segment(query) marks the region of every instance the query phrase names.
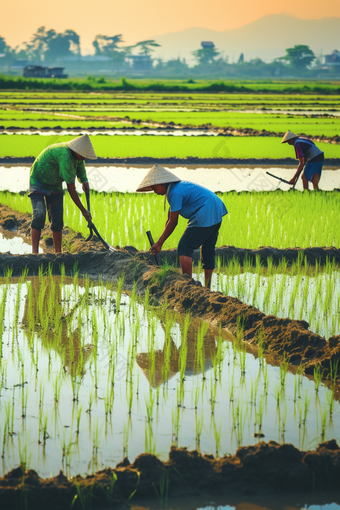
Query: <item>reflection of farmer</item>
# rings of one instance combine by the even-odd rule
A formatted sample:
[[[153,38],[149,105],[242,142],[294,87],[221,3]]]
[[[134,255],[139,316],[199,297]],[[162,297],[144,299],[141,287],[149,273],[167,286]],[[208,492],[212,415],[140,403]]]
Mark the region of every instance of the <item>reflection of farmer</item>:
[[[324,153],[310,140],[304,137],[299,137],[290,131],[287,131],[283,138],[281,143],[287,143],[294,146],[296,154],[296,158],[299,159],[299,164],[296,172],[294,176],[290,181],[290,184],[295,184],[304,167],[304,171],[302,176],[303,186],[304,190],[308,190],[308,183],[312,181],[314,190],[318,190],[318,184],[320,180],[324,158]]]
[[[181,355],[182,348],[186,350],[185,363],[185,375],[194,375],[202,372],[203,368],[201,360],[199,359],[201,354],[197,352],[197,341],[200,324],[195,322],[189,328],[187,332],[186,342],[183,342],[183,330],[182,333],[182,343],[178,350],[170,335],[170,337],[164,344],[163,350],[153,351],[153,353],[139,353],[136,358],[136,362],[149,382],[153,387],[157,387],[173,377],[180,371]],[[203,340],[204,352],[204,372],[210,369],[213,365],[212,360],[217,352],[215,336],[208,328]]]
[[[32,203],[33,217],[31,225],[32,241],[32,253],[38,253],[41,230],[44,228],[47,208],[52,230],[55,252],[61,253],[63,219],[63,195],[62,184],[64,180],[72,199],[88,222],[91,218],[90,213],[84,208],[75,189],[75,178],[78,177],[79,181],[83,183],[83,191],[89,191],[89,186],[86,174],[84,160],[97,158],[90,140],[87,134],[70,141],[52,145],[46,148],[37,158],[31,167],[29,194]]]
[[[136,191],[153,191],[159,195],[166,195],[170,207],[165,228],[160,238],[151,248],[151,253],[156,254],[160,252],[163,244],[177,226],[179,214],[189,220],[185,231],[178,244],[178,254],[183,273],[192,276],[192,255],[194,250],[201,247],[201,255],[205,276],[205,285],[210,288],[211,276],[215,266],[215,248],[222,219],[227,212],[225,205],[217,195],[206,188],[190,182],[182,181],[176,176],[159,165],[155,165],[147,174]]]
[[[31,293],[26,296],[22,327],[29,333],[35,332],[41,339],[42,345],[48,350],[52,349],[59,354],[63,362],[65,370],[72,376],[81,375],[86,362],[90,358],[92,347],[91,345],[82,346],[81,337],[81,326],[78,324],[74,330],[71,329],[70,324],[75,313],[80,304],[79,300],[70,312],[65,316],[62,306],[62,298],[59,282],[55,280],[55,285],[45,281],[42,283],[39,277],[32,277],[30,282],[31,288]]]

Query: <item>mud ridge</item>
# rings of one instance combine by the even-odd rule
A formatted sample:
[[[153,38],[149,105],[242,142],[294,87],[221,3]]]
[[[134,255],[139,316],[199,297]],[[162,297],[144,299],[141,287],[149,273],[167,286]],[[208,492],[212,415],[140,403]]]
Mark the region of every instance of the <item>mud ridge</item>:
[[[193,125],[187,124],[185,125],[172,122],[154,122],[151,120],[146,120],[134,119],[128,116],[124,117],[113,117],[114,120],[119,121],[130,122],[137,125],[139,124],[157,127],[176,129],[207,130],[215,132],[222,136],[249,136],[272,137],[278,137],[282,138],[286,132],[276,132],[263,129],[261,130],[250,128],[237,128],[230,126],[222,127],[216,127],[209,123],[198,125]],[[326,135],[312,136],[304,133],[300,133],[300,136],[305,136],[315,141],[322,141],[327,143],[338,144],[340,143],[340,136],[336,135],[332,137],[327,137]]]
[[[75,269],[81,274],[86,274],[95,279],[102,275],[104,280],[116,281],[124,273],[124,286],[128,291],[136,280],[138,293],[143,296],[148,286],[150,295],[155,304],[165,303],[180,313],[190,312],[193,316],[204,320],[216,327],[220,325],[233,334],[237,333],[238,321],[242,322],[244,340],[253,350],[257,352],[259,335],[263,337],[263,345],[265,352],[277,359],[288,356],[292,365],[302,365],[306,373],[313,374],[315,367],[319,365],[324,369],[325,376],[330,373],[330,364],[340,359],[340,336],[334,336],[327,340],[310,331],[308,322],[288,319],[281,319],[271,315],[267,315],[235,298],[203,288],[200,283],[191,279],[186,275],[181,275],[173,266],[164,272],[153,265],[153,258],[149,252],[140,252],[134,247],[117,248],[115,253],[106,252],[97,238],[87,243],[81,234],[64,230],[64,244],[75,253],[64,253],[56,255],[52,253],[52,239],[49,231],[45,244],[49,252],[37,255],[24,255],[0,254],[0,276],[4,275],[6,268],[13,268],[13,276],[19,276],[26,267],[29,271],[29,276],[38,274],[40,265],[47,269],[50,263],[55,273],[60,275],[60,266],[64,264],[66,274],[72,274]],[[328,259],[340,263],[340,250],[335,248],[308,248],[304,250],[297,248],[281,250],[264,246],[256,250],[250,250],[232,247],[217,248],[217,255],[221,257],[224,264],[236,256],[242,265],[246,258],[255,265],[257,257],[265,267],[270,256],[276,265],[285,257],[289,265],[298,260],[306,260],[310,265],[325,264]],[[4,206],[0,206],[1,217],[0,230],[14,229],[28,237],[30,215],[22,215]],[[161,252],[160,263],[166,261],[174,266],[177,266],[177,253],[175,249]],[[200,254],[196,250],[194,260],[198,260]]]
[[[266,166],[270,167],[277,166],[296,166],[296,160],[292,158],[216,158],[202,158],[196,157],[178,158],[174,157],[168,158],[138,157],[129,157],[125,158],[99,158],[95,160],[95,165],[125,164],[136,165],[152,165],[156,163],[164,165],[214,165],[221,165],[234,167],[237,166],[255,166],[259,167]],[[31,165],[36,158],[32,156],[22,157],[15,157],[7,156],[0,158],[0,165],[13,165],[17,164],[24,165]],[[324,167],[339,167],[340,163],[340,158],[327,158],[324,162]],[[86,160],[86,163],[93,165],[93,160]]]
[[[98,117],[91,120],[108,120],[133,124],[133,126],[127,126],[123,128],[109,127],[89,127],[83,128],[79,126],[62,128],[61,126],[50,127],[46,126],[39,128],[32,126],[24,130],[34,132],[39,131],[68,131],[81,131],[85,130],[92,131],[102,131],[104,135],[106,130],[111,131],[119,131],[150,130],[150,129],[159,131],[178,130],[189,132],[192,131],[203,131],[216,133],[218,136],[255,137],[273,137],[282,138],[285,133],[272,131],[263,129],[261,130],[250,128],[236,128],[231,126],[221,127],[215,127],[210,123],[199,125],[190,125],[176,124],[172,122],[161,122],[143,121],[139,119],[128,119],[125,117]],[[299,134],[316,142],[322,142],[334,144],[340,144],[340,135],[335,135],[331,137],[322,134],[316,136],[303,133]],[[24,128],[13,126],[8,127],[0,126],[0,131],[9,131],[14,132],[19,131],[23,131]]]
[[[340,336],[331,337],[328,341],[316,334],[309,331],[307,322],[287,319],[281,319],[271,315],[267,315],[235,298],[224,295],[220,292],[214,292],[202,287],[200,283],[180,274],[172,267],[163,272],[139,258],[139,254],[134,247],[126,247],[113,253],[105,252],[84,252],[73,254],[12,255],[8,254],[0,255],[0,275],[4,274],[6,268],[13,268],[13,276],[19,276],[24,269],[28,268],[28,276],[37,275],[41,265],[46,271],[50,264],[56,274],[60,274],[60,266],[64,264],[66,274],[73,274],[75,269],[82,275],[86,274],[96,279],[100,276],[105,280],[115,281],[124,273],[124,288],[130,290],[136,281],[138,294],[142,296],[148,287],[151,301],[156,305],[165,303],[176,312],[184,314],[189,312],[193,316],[206,321],[216,327],[220,326],[236,336],[241,321],[244,340],[255,353],[258,349],[259,336],[262,337],[264,352],[277,361],[288,356],[292,365],[301,366],[307,374],[313,374],[315,366],[322,366],[325,376],[330,373],[331,364],[340,359]]]
[[[340,475],[340,450],[336,442],[332,440],[321,444],[313,451],[300,451],[290,444],[279,444],[274,441],[261,442],[254,446],[240,447],[234,455],[216,459],[211,455],[202,455],[196,451],[189,451],[185,448],[171,448],[168,461],[163,462],[151,454],[141,454],[132,463],[126,458],[113,469],[107,468],[84,478],[78,475],[69,481],[60,470],[59,475],[49,479],[41,479],[34,470],[23,471],[21,467],[15,468],[0,479],[0,500],[1,508],[14,510],[23,508],[52,509],[70,508],[74,498],[78,494],[74,508],[81,508],[80,493],[88,508],[95,503],[95,507],[116,505],[126,503],[134,490],[133,502],[152,498],[156,500],[156,491],[165,481],[170,497],[194,495],[228,496],[237,494],[248,495],[295,493],[304,491],[339,490],[338,482]],[[117,480],[110,491],[113,476]]]

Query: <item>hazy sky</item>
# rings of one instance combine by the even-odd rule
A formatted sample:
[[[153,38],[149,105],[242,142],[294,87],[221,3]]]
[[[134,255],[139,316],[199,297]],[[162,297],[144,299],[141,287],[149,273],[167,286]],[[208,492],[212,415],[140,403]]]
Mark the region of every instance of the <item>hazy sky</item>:
[[[93,49],[91,44],[96,34],[112,35],[123,34],[126,44],[133,44],[144,39],[170,32],[176,32],[191,27],[202,27],[221,31],[228,29],[238,28],[267,14],[279,14],[283,12],[304,19],[319,19],[323,17],[340,17],[340,0],[288,0],[277,2],[270,0],[125,0],[58,0],[54,1],[44,0],[11,0],[6,2],[6,9],[2,10],[0,22],[0,36],[4,37],[8,45],[15,46],[29,40],[38,27],[43,25],[48,29],[52,28],[59,32],[72,28],[80,35],[82,52]]]

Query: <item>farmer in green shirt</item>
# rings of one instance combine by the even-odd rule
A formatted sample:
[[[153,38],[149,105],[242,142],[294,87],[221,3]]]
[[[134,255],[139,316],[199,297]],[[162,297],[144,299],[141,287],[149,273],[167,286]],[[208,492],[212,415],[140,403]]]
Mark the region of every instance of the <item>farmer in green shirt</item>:
[[[65,182],[72,199],[87,221],[91,220],[90,214],[83,206],[75,189],[75,177],[83,184],[83,191],[90,191],[84,163],[85,158],[92,159],[97,159],[91,142],[87,134],[70,141],[49,146],[39,155],[33,164],[30,173],[29,195],[31,200],[33,215],[31,226],[32,244],[32,253],[38,253],[41,231],[44,227],[47,209],[53,237],[55,253],[61,253],[63,221],[63,194],[62,183]]]

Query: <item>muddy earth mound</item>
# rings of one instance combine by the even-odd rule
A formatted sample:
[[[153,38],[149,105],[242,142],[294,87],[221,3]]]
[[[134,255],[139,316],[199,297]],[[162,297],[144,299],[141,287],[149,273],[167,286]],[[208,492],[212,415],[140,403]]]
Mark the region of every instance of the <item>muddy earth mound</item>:
[[[157,163],[164,165],[193,165],[200,166],[205,165],[207,166],[216,165],[228,167],[242,166],[253,167],[251,166],[261,167],[266,166],[270,167],[277,166],[296,166],[296,160],[292,158],[204,158],[195,157],[179,158],[174,157],[166,158],[140,157],[112,158],[99,158],[96,159],[95,165],[127,164],[132,165],[153,165]],[[34,157],[13,157],[7,156],[0,159],[0,164],[12,166],[17,164],[22,165],[31,165],[35,159]],[[340,158],[327,158],[324,162],[324,167],[338,168],[340,164]],[[85,163],[93,165],[93,161],[87,159]]]
[[[340,360],[340,336],[335,336],[327,340],[309,331],[307,322],[287,319],[280,319],[271,315],[267,315],[235,298],[202,287],[200,283],[191,279],[186,275],[182,275],[173,267],[164,270],[150,264],[146,261],[140,259],[141,254],[133,247],[127,247],[113,252],[82,252],[75,254],[62,254],[16,255],[4,254],[0,255],[0,275],[3,275],[7,268],[13,268],[13,276],[19,276],[24,269],[28,268],[28,276],[38,275],[40,265],[47,270],[50,264],[55,274],[60,274],[60,266],[64,264],[66,274],[72,274],[75,267],[83,275],[96,279],[100,276],[105,280],[115,281],[124,274],[124,288],[129,291],[136,281],[138,293],[143,296],[148,287],[151,300],[155,305],[165,303],[172,309],[180,313],[190,312],[192,316],[202,319],[216,327],[220,326],[235,336],[238,332],[241,324],[243,339],[255,353],[258,349],[261,338],[261,346],[267,354],[278,360],[289,356],[291,365],[302,366],[306,373],[312,374],[316,366],[322,366],[325,375],[330,373],[332,364]],[[150,257],[149,253],[143,256]]]
[[[14,510],[23,508],[52,509],[70,508],[71,504],[75,503],[74,508],[84,508],[82,502],[88,503],[85,508],[90,508],[95,503],[95,507],[105,507],[126,503],[134,491],[133,502],[157,497],[155,487],[159,493],[162,483],[170,497],[196,495],[226,496],[237,494],[251,495],[293,493],[326,490],[339,490],[338,482],[340,475],[340,450],[336,442],[332,440],[321,444],[314,451],[306,452],[297,450],[293,445],[287,444],[280,445],[273,440],[267,443],[261,442],[254,446],[240,447],[234,455],[216,459],[211,455],[202,455],[195,451],[189,451],[185,448],[171,448],[168,462],[161,462],[156,456],[149,454],[139,455],[131,465],[127,457],[113,469],[108,468],[83,478],[78,475],[69,481],[62,473],[50,479],[41,479],[34,470],[23,471],[21,467],[15,468],[0,479],[0,505],[5,510]]]
[[[31,244],[31,225],[32,215],[20,213],[4,205],[0,205],[0,231],[5,237],[10,238],[17,236],[21,237],[26,243]],[[96,236],[92,238],[91,242],[87,243],[81,233],[74,231],[66,226],[63,230],[63,238],[62,249],[71,253],[81,251],[103,251],[103,245]],[[54,249],[52,233],[48,221],[41,233],[40,247],[43,249],[44,253],[54,253]]]

